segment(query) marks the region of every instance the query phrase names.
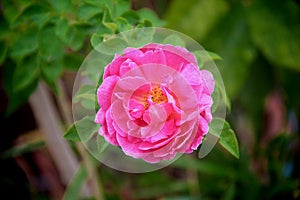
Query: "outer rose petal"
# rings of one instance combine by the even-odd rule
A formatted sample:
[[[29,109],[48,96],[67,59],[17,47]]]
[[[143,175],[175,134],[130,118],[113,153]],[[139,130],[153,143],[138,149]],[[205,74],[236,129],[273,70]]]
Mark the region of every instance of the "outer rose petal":
[[[117,76],[110,76],[103,80],[103,82],[99,88],[98,87],[97,93],[98,103],[101,108],[105,111],[110,107],[111,102],[111,98],[113,91],[114,88],[116,84],[119,79]]]
[[[204,86],[204,91],[202,91],[210,95],[211,94],[213,93],[214,89],[215,82],[213,77],[211,73],[209,71],[205,70],[201,70],[200,72],[200,76],[202,79],[202,83]]]

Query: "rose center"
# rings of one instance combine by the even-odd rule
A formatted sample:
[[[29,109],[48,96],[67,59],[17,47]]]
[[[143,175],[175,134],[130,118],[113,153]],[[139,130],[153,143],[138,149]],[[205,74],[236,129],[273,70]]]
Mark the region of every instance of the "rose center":
[[[163,92],[160,86],[157,86],[153,87],[150,93],[152,103],[153,102],[159,104],[163,103],[168,102],[168,100],[166,96]]]

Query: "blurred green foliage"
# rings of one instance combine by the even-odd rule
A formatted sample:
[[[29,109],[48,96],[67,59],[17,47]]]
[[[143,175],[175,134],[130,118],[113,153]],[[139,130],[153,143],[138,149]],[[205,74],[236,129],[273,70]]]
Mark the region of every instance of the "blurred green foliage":
[[[178,30],[196,39],[204,48],[217,53],[224,59],[216,62],[223,77],[226,89],[231,101],[232,109],[228,117],[233,127],[237,132],[241,146],[241,155],[239,161],[225,160],[219,160],[221,156],[214,160],[214,156],[219,154],[214,153],[206,159],[213,160],[217,165],[228,166],[228,171],[232,171],[237,175],[231,176],[229,172],[227,179],[199,181],[201,193],[212,197],[230,199],[288,199],[299,198],[299,156],[299,133],[300,99],[298,88],[300,84],[300,4],[296,1],[246,0],[242,1],[230,0],[215,0],[211,1],[199,0],[184,1],[173,0],[163,17],[167,22],[166,27]],[[209,187],[208,183],[217,183],[213,186]],[[221,181],[225,181],[222,190]],[[204,178],[206,173],[200,171]],[[206,186],[200,186],[205,182]]]
[[[159,26],[164,23],[153,12],[146,8],[135,11],[130,10],[130,4],[129,0],[104,0],[88,1],[66,0],[60,1],[56,0],[42,1],[18,0],[13,1],[5,0],[2,3],[3,10],[0,27],[1,31],[0,38],[1,49],[0,54],[0,60],[4,68],[4,85],[10,100],[10,102],[7,112],[11,113],[26,101],[36,87],[39,80],[44,80],[57,95],[59,92],[55,82],[60,78],[64,71],[73,70],[77,70],[80,66],[84,57],[91,49],[89,37],[93,46],[112,34],[122,31],[130,29],[134,26],[142,27],[147,26]]]
[[[260,0],[190,0],[186,1],[176,0],[155,2],[156,9],[165,21],[160,20],[150,9],[131,10],[129,0],[56,0],[40,1],[18,0],[1,0],[2,10],[0,24],[0,62],[3,69],[3,83],[10,101],[7,112],[11,113],[26,101],[41,80],[45,81],[55,93],[59,94],[56,83],[65,71],[76,71],[82,62],[85,55],[97,44],[112,34],[129,29],[133,27],[162,26],[180,31],[195,39],[206,49],[218,53],[223,59],[216,62],[222,74],[228,94],[231,100],[232,109],[228,117],[233,129],[237,131],[241,147],[239,161],[231,156],[219,144],[206,158],[198,160],[197,155],[183,156],[169,167],[153,172],[142,174],[129,174],[117,172],[100,165],[100,178],[104,185],[106,199],[113,199],[232,199],[296,199],[300,197],[300,181],[299,164],[300,146],[299,135],[300,95],[299,90],[300,80],[300,6],[296,1],[290,0],[282,1]],[[78,189],[87,177],[83,166],[74,177],[65,194],[66,199],[78,198]]]

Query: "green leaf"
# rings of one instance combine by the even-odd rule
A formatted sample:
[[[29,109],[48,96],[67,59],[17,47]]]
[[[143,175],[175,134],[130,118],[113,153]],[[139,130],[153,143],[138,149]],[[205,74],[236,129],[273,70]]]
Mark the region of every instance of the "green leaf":
[[[63,48],[61,43],[57,37],[56,38],[55,30],[55,26],[51,25],[47,25],[41,29],[38,35],[39,49],[40,56],[47,62],[49,62],[62,58],[63,54]]]
[[[88,176],[85,166],[82,164],[81,164],[75,175],[72,178],[67,186],[66,190],[63,197],[63,200],[79,200],[80,198],[80,192],[83,185],[86,180],[87,180]]]
[[[7,50],[7,46],[5,42],[0,41],[0,65],[3,63],[6,58]]]
[[[79,89],[76,93],[73,99],[74,104],[75,103],[79,103],[85,108],[89,110],[93,110],[95,109],[96,101],[97,103],[96,96],[96,90],[95,86],[91,85],[83,85],[83,86],[79,88]]]
[[[103,36],[99,34],[95,33],[91,36],[91,37],[90,41],[92,46],[95,48],[103,41]]]
[[[118,17],[117,19],[116,17],[115,24],[116,22],[118,32],[121,32],[126,31],[132,29],[132,25],[124,18],[122,17]]]
[[[82,119],[78,121],[77,121],[68,129],[64,135],[64,138],[68,140],[77,141],[87,142],[99,129],[99,124],[96,124],[94,121],[94,117],[90,116],[87,116]]]
[[[122,54],[124,49],[128,46],[128,45],[125,40],[118,37],[113,37],[115,38],[111,38],[101,43],[97,46],[96,45],[96,50],[104,54],[109,55]]]
[[[18,63],[16,68],[14,72],[13,79],[13,90],[17,92],[18,91],[22,90],[30,85],[37,79],[38,79],[40,73],[37,61],[37,57],[35,56],[29,56],[24,59],[19,63]]]
[[[147,20],[152,22],[153,24],[153,26],[160,27],[165,25],[165,22],[159,18],[156,14],[156,13],[151,10],[147,8],[143,8],[141,9],[135,12],[137,12],[137,13],[140,17],[141,21],[143,21]]]
[[[139,27],[136,29],[132,29],[131,31],[125,32],[127,33],[123,35],[128,44],[127,46],[135,47],[138,48],[144,46],[144,45],[152,42],[153,40],[153,35],[155,34],[154,29],[145,28],[141,27],[140,26],[140,30]]]
[[[86,38],[85,32],[79,27],[81,26],[77,24],[75,24],[71,26],[67,32],[68,41],[68,45],[70,46],[72,50],[76,51],[80,50],[83,46],[85,41],[85,36]]]
[[[22,58],[34,52],[38,49],[38,38],[36,33],[39,31],[35,28],[31,27],[27,27],[27,30],[23,33],[19,34],[19,36],[15,42],[13,44],[10,52],[10,56],[15,59],[20,58]]]
[[[65,43],[69,42],[68,41],[68,37],[67,33],[69,29],[69,24],[68,20],[64,18],[59,18],[61,19],[57,20],[56,24],[55,31],[56,36],[60,39]]]
[[[139,13],[138,15],[137,12],[132,10],[130,10],[126,12],[121,15],[121,17],[125,18],[130,24],[134,25],[138,23],[140,19]]]
[[[75,52],[71,54],[66,54],[63,59],[63,68],[66,70],[77,71],[80,67],[84,59],[83,55],[80,54]]]
[[[79,19],[84,20],[88,20],[94,16],[100,13],[102,13],[102,9],[99,8],[94,5],[86,4],[84,4],[78,8],[78,15]]]
[[[30,21],[34,22],[36,25],[40,27],[42,25],[49,19],[48,10],[44,5],[36,3],[32,3],[24,9],[22,11],[14,20],[11,25],[12,28],[14,28],[25,22]]]
[[[218,118],[214,118],[210,123],[209,128],[209,132],[217,137],[220,137],[219,144],[223,147],[230,153],[237,158],[239,158],[239,148],[238,141],[234,132],[231,128],[228,122],[227,123],[224,119]],[[221,133],[219,132],[222,131]]]
[[[95,99],[95,87],[91,85],[83,85],[78,91],[74,97],[73,100],[76,103],[86,99],[87,100],[94,101]]]
[[[56,83],[63,71],[63,67],[62,60],[58,60],[50,62],[45,62],[41,61],[40,64],[40,66],[41,72],[45,81],[52,90],[57,94],[58,94],[58,89]]]
[[[299,58],[300,50],[300,37],[299,39],[300,31],[300,9],[296,2],[291,1],[277,2],[276,3],[265,1],[256,1],[252,5],[248,10],[247,14],[250,27],[251,33],[253,40],[258,48],[259,48],[269,61],[278,66],[288,67],[292,69],[300,70],[300,56]]]
[[[6,115],[10,115],[11,114],[28,100],[29,97],[36,88],[36,87],[38,83],[38,79],[33,80],[33,82],[25,88],[16,92],[13,88],[14,88],[13,77],[14,77],[14,73],[16,73],[16,65],[10,60],[5,61],[5,66],[10,66],[8,67],[4,67],[3,70],[4,73],[3,78],[3,85],[6,93],[8,97],[9,103],[6,111]]]
[[[104,137],[98,134],[97,137],[97,147],[98,153],[102,153],[108,146],[109,144],[104,138]]]
[[[103,17],[102,21],[103,25],[107,27],[109,29],[114,33],[115,33],[117,29],[117,25],[115,24],[113,19],[112,18],[110,9],[106,6],[103,13]]]
[[[55,8],[57,11],[62,12],[67,12],[71,10],[72,5],[70,0],[48,0],[54,9]]]
[[[64,134],[64,138],[68,140],[77,142],[81,141],[81,140],[78,134],[75,124],[74,124],[69,128],[68,129]]]
[[[185,43],[183,39],[179,36],[175,34],[171,34],[173,35],[170,35],[164,39],[163,43],[165,44],[169,44],[177,46],[185,47]]]

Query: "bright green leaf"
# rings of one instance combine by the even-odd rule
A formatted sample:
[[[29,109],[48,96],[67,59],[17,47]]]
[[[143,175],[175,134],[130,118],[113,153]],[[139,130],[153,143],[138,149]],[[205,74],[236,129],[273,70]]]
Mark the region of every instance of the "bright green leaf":
[[[112,18],[110,9],[106,6],[103,13],[103,17],[102,21],[103,25],[107,27],[109,29],[114,33],[115,33],[117,29],[117,25],[115,24],[113,19]]]
[[[96,133],[99,128],[99,125],[94,122],[94,117],[88,116],[87,116],[82,119],[78,121],[77,121],[65,132],[64,137],[65,139],[75,141],[81,141],[86,142]]]
[[[237,158],[239,158],[239,148],[238,141],[234,132],[231,128],[228,122],[220,118],[214,118],[210,123],[209,128],[209,132],[217,137],[220,137],[219,144],[223,147],[230,153]]]

